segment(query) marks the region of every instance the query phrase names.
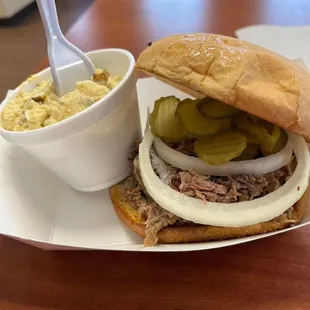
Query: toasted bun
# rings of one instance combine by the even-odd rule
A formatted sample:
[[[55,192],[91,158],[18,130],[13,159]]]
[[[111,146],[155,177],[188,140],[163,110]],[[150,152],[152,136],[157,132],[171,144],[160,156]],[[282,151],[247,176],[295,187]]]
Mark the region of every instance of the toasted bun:
[[[243,227],[222,227],[198,225],[191,225],[169,226],[163,229],[158,233],[159,243],[167,243],[172,244],[222,240],[242,237],[266,233],[282,229],[298,223],[302,218],[307,206],[307,201],[308,189],[301,199],[294,205],[291,214],[285,213],[270,221]],[[123,183],[120,183],[110,188],[110,195],[115,210],[120,220],[133,231],[143,238],[146,236],[144,222],[140,220],[136,209],[125,197]]]
[[[136,68],[150,75],[154,76],[195,97],[202,97],[209,96],[264,119],[281,127],[302,135],[310,141],[310,74],[294,62],[266,49],[238,39],[217,35],[199,33],[195,34],[170,36],[155,42],[139,55]]]

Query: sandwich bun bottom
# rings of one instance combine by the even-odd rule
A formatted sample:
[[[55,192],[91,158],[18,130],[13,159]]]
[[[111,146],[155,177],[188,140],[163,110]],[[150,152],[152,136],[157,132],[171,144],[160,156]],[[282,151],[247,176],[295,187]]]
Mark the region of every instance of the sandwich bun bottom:
[[[253,225],[241,227],[223,227],[204,225],[192,225],[188,224],[167,226],[158,232],[158,243],[167,244],[187,243],[211,241],[217,241],[242,237],[262,234],[283,229],[299,223],[303,216],[307,206],[309,187],[300,200],[294,205],[291,213],[289,214],[286,212],[275,218],[269,221],[260,223]],[[110,188],[110,194],[113,206],[120,221],[124,223],[129,228],[141,237],[145,238],[146,234],[145,232],[146,228],[144,220],[139,218],[138,212],[131,202],[127,200],[124,194],[124,181]]]

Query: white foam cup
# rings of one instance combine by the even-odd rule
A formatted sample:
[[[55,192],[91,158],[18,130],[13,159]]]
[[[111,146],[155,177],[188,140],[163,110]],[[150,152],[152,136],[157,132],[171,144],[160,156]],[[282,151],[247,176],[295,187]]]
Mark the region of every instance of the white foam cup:
[[[81,191],[96,191],[110,187],[128,176],[130,172],[130,164],[127,158],[129,149],[134,145],[135,141],[141,138],[141,129],[136,88],[135,60],[130,52],[120,49],[104,49],[86,53],[93,62],[96,68],[105,68],[112,76],[121,75],[122,79],[119,84],[100,100],[81,112],[58,123],[39,129],[22,132],[13,132],[0,128],[0,134],[8,142],[22,147],[41,163],[74,188]],[[30,91],[42,80],[52,79],[49,68],[38,73],[26,83],[23,84],[10,94],[1,104],[0,112],[10,100],[14,98],[20,91]]]

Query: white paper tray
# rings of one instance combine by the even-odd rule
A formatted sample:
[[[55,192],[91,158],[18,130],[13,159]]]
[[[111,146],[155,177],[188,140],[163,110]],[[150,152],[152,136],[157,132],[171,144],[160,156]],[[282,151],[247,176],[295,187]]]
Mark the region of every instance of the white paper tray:
[[[104,191],[92,193],[83,193],[75,191],[68,186],[33,159],[19,147],[14,147],[0,139],[0,194],[1,198],[0,207],[0,233],[9,236],[45,249],[74,249],[78,248],[135,251],[187,251],[218,248],[246,242],[266,237],[301,227],[310,223],[310,207],[304,218],[302,223],[294,227],[271,233],[257,236],[224,241],[203,243],[172,245],[161,245],[147,248],[143,247],[142,240],[119,222],[110,201],[108,191]],[[152,107],[154,101],[161,96],[175,95],[181,98],[188,97],[181,92],[152,78],[138,80],[138,94],[139,98],[142,124],[145,124],[146,106]]]

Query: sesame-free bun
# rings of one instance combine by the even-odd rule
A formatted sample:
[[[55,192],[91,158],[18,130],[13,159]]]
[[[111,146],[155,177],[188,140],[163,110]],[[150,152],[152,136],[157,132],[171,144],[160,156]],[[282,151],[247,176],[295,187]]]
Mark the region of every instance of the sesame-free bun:
[[[170,36],[154,42],[142,52],[137,61],[137,68],[147,74],[155,77],[197,98],[208,96],[264,119],[283,128],[304,136],[309,142],[310,138],[310,74],[294,62],[278,54],[253,44],[234,38],[212,34],[199,33],[195,34],[179,35]]]

